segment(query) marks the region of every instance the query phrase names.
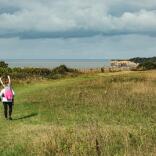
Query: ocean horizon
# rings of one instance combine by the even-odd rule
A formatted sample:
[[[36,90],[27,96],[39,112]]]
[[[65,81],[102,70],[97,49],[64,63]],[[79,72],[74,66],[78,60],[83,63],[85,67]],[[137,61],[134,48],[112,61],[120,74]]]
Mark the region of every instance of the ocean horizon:
[[[95,68],[106,67],[110,66],[110,60],[108,59],[3,59],[7,64],[8,62],[9,67],[13,68],[16,67],[28,67],[45,68],[54,68],[58,66],[63,64],[67,66],[67,67],[74,68],[79,68],[77,69],[86,68]]]

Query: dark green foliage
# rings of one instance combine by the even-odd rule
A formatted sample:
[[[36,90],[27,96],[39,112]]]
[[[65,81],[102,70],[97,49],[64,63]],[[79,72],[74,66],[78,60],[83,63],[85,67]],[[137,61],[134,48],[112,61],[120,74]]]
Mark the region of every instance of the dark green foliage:
[[[53,69],[52,72],[52,73],[57,74],[65,74],[69,72],[74,72],[75,70],[68,68],[64,65],[60,65],[60,66]]]
[[[137,69],[142,70],[147,70],[156,69],[156,57],[147,58],[143,58],[137,57],[138,58],[133,58],[129,60],[136,63],[139,63],[139,67],[138,65]]]
[[[144,62],[140,64],[139,64],[138,68],[140,68],[144,70],[147,70],[156,69],[156,62],[152,62],[148,61],[149,62]]]
[[[70,71],[69,70],[65,65],[60,65],[60,66],[53,69],[52,72],[54,74],[65,74]]]
[[[24,68],[20,71],[23,73],[26,73],[33,76],[40,76],[44,77],[48,76],[51,72],[51,70],[50,69],[42,68]]]
[[[104,68],[101,68],[101,72],[103,73],[104,72]]]
[[[0,67],[0,76],[5,76],[11,73],[12,73],[12,69],[10,68],[6,68]]]
[[[156,57],[147,58],[143,58],[137,57],[136,58],[132,58],[128,60],[130,61],[141,64],[141,63],[148,62],[156,62]]]
[[[53,69],[43,68],[18,68],[20,67],[16,68],[9,68],[6,63],[6,67],[5,64],[5,63],[4,61],[1,67],[0,65],[0,76],[10,75],[12,78],[17,79],[21,79],[34,78],[32,77],[37,78],[49,78],[56,79],[61,78],[67,75],[73,76],[74,75],[77,73],[78,73],[78,71],[73,69],[68,68],[64,65],[60,65],[60,66]]]
[[[0,67],[3,68],[7,68],[8,66],[8,64],[3,61],[0,61]]]

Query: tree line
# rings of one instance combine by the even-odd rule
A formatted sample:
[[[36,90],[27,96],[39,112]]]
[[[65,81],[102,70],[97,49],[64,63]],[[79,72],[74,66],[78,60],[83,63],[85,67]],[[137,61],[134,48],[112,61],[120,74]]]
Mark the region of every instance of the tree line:
[[[17,79],[24,79],[34,77],[46,78],[55,79],[63,77],[70,75],[70,76],[74,76],[78,74],[78,71],[75,69],[69,68],[64,65],[60,65],[60,66],[53,69],[43,68],[28,68],[30,67],[20,68],[21,67],[10,68],[6,62],[2,61],[0,61],[0,76],[5,76],[9,74],[12,78]]]
[[[139,63],[138,67],[137,68],[137,69],[146,70],[156,69],[156,57],[145,58],[137,57],[136,58],[132,58],[128,60],[136,63]]]

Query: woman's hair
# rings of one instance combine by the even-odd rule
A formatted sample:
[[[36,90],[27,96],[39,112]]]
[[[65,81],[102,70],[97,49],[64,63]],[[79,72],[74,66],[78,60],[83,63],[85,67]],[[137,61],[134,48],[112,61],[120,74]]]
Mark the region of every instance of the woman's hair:
[[[10,82],[9,81],[7,77],[6,75],[3,79],[5,79],[3,81],[4,85],[6,85]]]

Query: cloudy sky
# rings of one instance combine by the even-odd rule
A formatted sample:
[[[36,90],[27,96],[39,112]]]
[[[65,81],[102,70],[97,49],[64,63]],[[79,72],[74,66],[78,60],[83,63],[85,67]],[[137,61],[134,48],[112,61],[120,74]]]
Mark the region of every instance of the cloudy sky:
[[[123,0],[0,0],[0,58],[6,59],[7,58],[29,58],[74,59],[84,59],[124,58],[137,57],[135,56],[145,57],[156,56],[156,0],[133,0],[129,1]]]

